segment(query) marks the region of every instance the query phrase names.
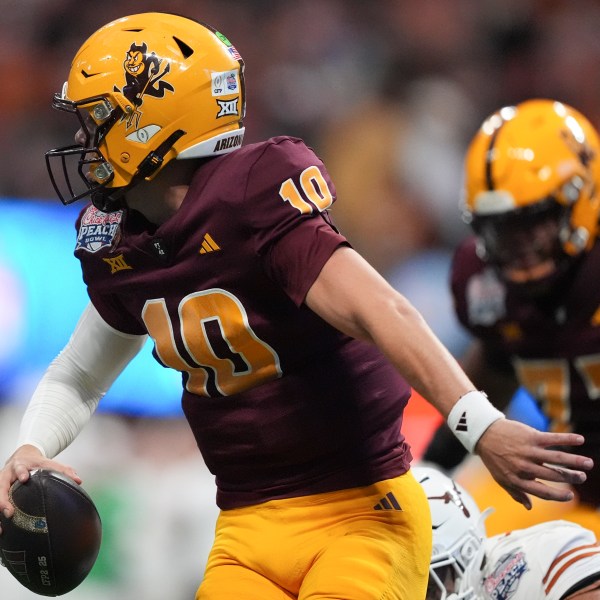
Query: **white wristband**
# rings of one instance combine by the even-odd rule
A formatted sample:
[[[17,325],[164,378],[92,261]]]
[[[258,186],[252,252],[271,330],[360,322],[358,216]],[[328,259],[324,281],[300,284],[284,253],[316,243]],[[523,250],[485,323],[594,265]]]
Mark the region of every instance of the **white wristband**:
[[[480,391],[471,391],[461,396],[449,413],[447,420],[448,425],[454,434],[467,450],[473,454],[476,445],[483,433],[496,421],[505,417],[503,413],[494,407],[489,401],[486,394]]]

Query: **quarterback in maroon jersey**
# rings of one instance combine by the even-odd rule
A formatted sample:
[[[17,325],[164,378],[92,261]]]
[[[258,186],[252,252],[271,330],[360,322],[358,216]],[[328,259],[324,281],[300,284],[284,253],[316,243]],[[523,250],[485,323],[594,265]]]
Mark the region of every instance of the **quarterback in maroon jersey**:
[[[104,319],[117,330],[136,335],[149,334],[155,340],[157,358],[165,365],[184,372],[183,407],[208,467],[217,475],[219,507],[230,508],[266,500],[363,485],[407,471],[410,455],[400,432],[402,407],[408,400],[410,388],[374,346],[342,334],[310,310],[302,309],[303,301],[321,266],[345,240],[330,224],[326,212],[313,211],[294,186],[297,177],[304,178],[319,203],[332,203],[333,186],[320,160],[300,140],[282,137],[216,157],[196,172],[176,216],[154,229],[138,211],[101,213],[91,204],[79,220],[76,254],[80,259],[91,300]],[[101,219],[119,222],[92,251],[86,222]],[[376,411],[370,407],[373,394],[378,398]],[[163,255],[154,249],[158,239]],[[293,190],[280,192],[282,184]]]
[[[561,103],[548,100],[531,100],[514,107],[506,107],[487,119],[474,139],[467,154],[465,208],[476,235],[465,240],[456,251],[452,267],[452,290],[458,317],[476,339],[463,366],[477,384],[492,392],[498,405],[504,408],[519,384],[524,387],[537,402],[547,419],[550,431],[576,431],[586,437],[583,453],[600,460],[600,288],[597,281],[600,270],[600,245],[597,241],[600,206],[600,145],[597,131],[581,113]],[[600,471],[596,467],[577,491],[579,508],[560,517],[576,520],[600,534]],[[453,436],[442,428],[425,454],[426,460],[454,468],[465,452],[453,442]],[[453,458],[448,450],[451,443],[457,451]]]
[[[75,145],[46,153],[50,176],[61,201],[92,200],[78,218],[76,248],[91,301],[66,347],[46,371],[23,417],[18,447],[0,473],[0,510],[10,519],[9,486],[15,479],[26,480],[32,468],[46,465],[79,479],[71,467],[52,460],[75,439],[114,380],[150,335],[157,361],[182,373],[184,411],[206,463],[216,477],[219,514],[214,542],[196,599],[417,598],[425,596],[431,547],[430,518],[426,497],[410,471],[411,452],[401,433],[402,417],[412,386],[439,408],[465,446],[476,452],[514,499],[529,507],[529,494],[566,502],[573,492],[540,483],[536,478],[579,483],[593,463],[585,457],[549,448],[583,444],[583,437],[573,433],[544,433],[507,419],[475,387],[411,305],[352,249],[329,219],[336,192],[323,163],[302,141],[284,136],[242,147],[245,104],[244,63],[230,40],[212,28],[180,16],[151,13],[120,18],[97,31],[78,51],[62,93],[55,96],[54,106],[79,118]]]

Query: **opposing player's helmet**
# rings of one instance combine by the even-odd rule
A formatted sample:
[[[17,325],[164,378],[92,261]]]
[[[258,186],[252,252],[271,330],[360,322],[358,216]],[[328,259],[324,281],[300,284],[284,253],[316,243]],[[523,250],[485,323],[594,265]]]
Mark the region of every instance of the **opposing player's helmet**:
[[[79,121],[78,144],[49,151],[46,158],[51,180],[61,201],[67,204],[89,195],[99,210],[115,210],[126,190],[142,180],[150,180],[173,159],[208,157],[229,152],[241,146],[244,132],[243,121],[245,110],[244,64],[238,52],[225,36],[206,25],[184,17],[165,13],[145,13],[120,18],[99,29],[82,46],[73,60],[68,79],[61,92],[54,97],[53,108],[77,114]]]
[[[547,266],[532,270],[533,278],[543,278],[565,258],[577,256],[590,249],[597,237],[600,206],[598,187],[600,180],[600,143],[596,130],[582,114],[567,105],[553,100],[535,99],[501,109],[486,119],[471,142],[465,159],[465,186],[463,200],[463,214],[479,237],[480,249],[489,262],[514,270],[515,282],[520,283],[518,270],[546,260]]]
[[[477,591],[472,584],[474,574],[479,572],[479,567],[483,558],[482,542],[486,535],[484,524],[485,515],[480,512],[474,500],[463,487],[433,467],[413,467],[412,472],[423,488],[427,496],[432,516],[433,545],[427,598],[439,600],[477,600]]]

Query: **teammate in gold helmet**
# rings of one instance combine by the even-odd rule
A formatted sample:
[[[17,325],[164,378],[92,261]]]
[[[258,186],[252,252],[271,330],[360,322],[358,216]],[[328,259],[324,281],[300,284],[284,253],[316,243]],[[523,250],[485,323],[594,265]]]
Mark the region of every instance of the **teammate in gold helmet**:
[[[597,238],[600,209],[600,145],[598,133],[588,119],[571,106],[549,99],[535,99],[500,109],[484,121],[469,146],[465,162],[465,180],[462,210],[474,233],[456,249],[452,266],[451,283],[458,318],[474,339],[463,360],[463,366],[479,387],[489,390],[496,406],[506,411],[513,394],[521,387],[521,398],[533,398],[539,409],[541,418],[550,431],[577,431],[586,437],[585,453],[600,461],[600,284],[600,245]],[[470,476],[471,490],[479,505],[493,504],[497,507],[487,526],[496,534],[509,518],[512,527],[525,527],[556,516],[581,523],[600,536],[600,470],[596,467],[582,486],[577,488],[577,500],[568,508],[547,507],[524,513],[493,500],[495,485],[483,476]],[[466,454],[445,426],[439,428],[423,458],[447,469],[454,469]]]
[[[555,274],[568,257],[576,257],[591,249],[597,238],[600,201],[598,186],[600,179],[600,144],[596,130],[580,112],[562,103],[549,100],[532,100],[513,107],[505,107],[486,119],[471,143],[466,156],[464,206],[464,215],[479,237],[479,248],[486,260],[500,269],[503,277],[515,284],[534,284]]]

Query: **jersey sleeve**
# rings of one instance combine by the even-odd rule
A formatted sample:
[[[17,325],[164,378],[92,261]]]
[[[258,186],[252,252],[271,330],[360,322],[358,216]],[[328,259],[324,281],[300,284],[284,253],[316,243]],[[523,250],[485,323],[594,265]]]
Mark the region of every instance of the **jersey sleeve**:
[[[132,335],[144,335],[148,332],[139,322],[132,318],[127,310],[121,305],[116,297],[112,295],[97,293],[88,287],[88,295],[94,307],[106,322],[113,328],[122,333]]]
[[[341,245],[348,245],[346,238],[338,232],[331,222],[329,210],[336,198],[335,187],[322,161],[300,140],[292,138],[275,138],[265,149],[250,171],[246,193],[246,208],[255,250],[262,260],[264,269],[271,278],[276,281],[296,305],[301,305],[308,291],[332,253]]]

